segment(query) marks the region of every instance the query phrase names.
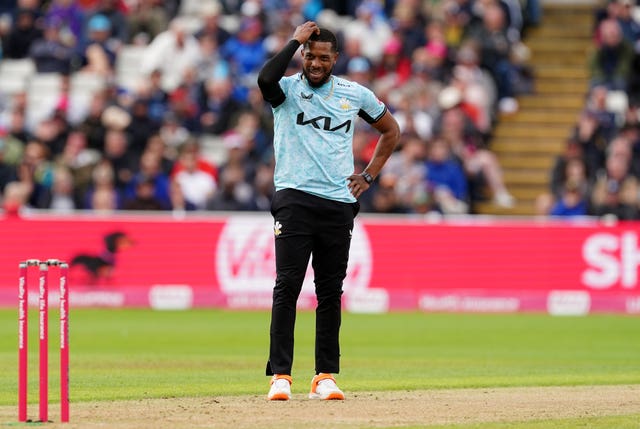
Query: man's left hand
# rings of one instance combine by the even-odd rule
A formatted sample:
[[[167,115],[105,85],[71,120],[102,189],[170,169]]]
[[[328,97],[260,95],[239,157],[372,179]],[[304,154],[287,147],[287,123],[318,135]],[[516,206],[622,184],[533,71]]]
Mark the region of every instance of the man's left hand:
[[[358,174],[354,174],[350,176],[349,175],[348,179],[348,187],[352,195],[357,198],[364,192],[369,189],[370,186],[362,175]]]

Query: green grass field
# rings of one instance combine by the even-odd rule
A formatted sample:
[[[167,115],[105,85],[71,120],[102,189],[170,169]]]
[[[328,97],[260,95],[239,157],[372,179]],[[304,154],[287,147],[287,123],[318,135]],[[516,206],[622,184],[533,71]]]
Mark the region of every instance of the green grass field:
[[[640,317],[593,315],[586,317],[554,317],[538,314],[496,315],[459,314],[428,314],[411,312],[380,315],[344,314],[342,333],[342,368],[340,379],[349,391],[407,390],[475,387],[623,384],[640,384]],[[265,312],[233,312],[217,310],[199,310],[179,312],[79,309],[71,312],[71,394],[73,402],[125,399],[188,397],[266,393],[267,381],[264,372],[268,346],[269,313]],[[0,405],[14,405],[17,397],[17,310],[0,310]],[[306,381],[313,375],[313,347],[314,313],[302,311],[298,318],[293,377]],[[37,315],[34,311],[29,320],[31,354],[30,401],[36,401]],[[584,427],[638,427],[629,424],[640,421],[640,415],[599,420]],[[58,336],[50,335],[51,389],[57,388]],[[521,428],[573,427],[573,421],[562,423],[531,422]],[[488,424],[456,427],[503,428],[513,426]],[[51,313],[51,323],[57,328],[57,314]]]

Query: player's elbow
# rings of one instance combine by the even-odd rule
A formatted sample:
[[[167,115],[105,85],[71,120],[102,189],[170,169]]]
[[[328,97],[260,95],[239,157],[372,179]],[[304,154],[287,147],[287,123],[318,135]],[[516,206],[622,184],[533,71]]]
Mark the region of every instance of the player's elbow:
[[[278,83],[278,80],[274,79],[270,74],[266,72],[264,68],[262,69],[261,69],[258,75],[257,80],[258,86],[261,88],[267,88],[274,85]]]
[[[269,84],[269,83],[263,76],[259,75],[257,81],[258,86],[263,92],[265,88],[268,88]]]

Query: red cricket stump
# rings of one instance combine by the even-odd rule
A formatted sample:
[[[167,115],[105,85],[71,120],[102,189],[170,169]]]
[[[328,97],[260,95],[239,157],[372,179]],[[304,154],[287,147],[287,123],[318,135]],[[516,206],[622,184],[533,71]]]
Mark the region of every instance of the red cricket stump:
[[[48,270],[48,264],[45,262],[40,262],[39,267],[39,420],[42,422],[48,422]]]
[[[19,289],[18,293],[19,305],[19,325],[18,329],[19,367],[18,405],[18,418],[20,422],[27,422],[27,375],[28,363],[27,358],[28,344],[28,298],[27,275],[27,270],[28,264],[22,261],[19,265]]]
[[[48,338],[49,322],[49,277],[52,267],[57,267],[59,271],[60,346],[60,416],[61,422],[69,422],[69,290],[67,280],[68,264],[55,259],[50,259],[45,262],[33,259],[19,263],[19,288],[18,295],[19,307],[18,346],[19,352],[18,411],[18,421],[23,422],[31,421],[27,419],[28,387],[28,321],[29,299],[29,267],[38,267],[38,280],[39,296],[38,300],[39,332],[39,422],[48,422],[49,378]]]
[[[68,264],[62,263],[60,266],[60,299],[59,303],[60,311],[60,404],[61,422],[69,422],[69,300],[69,293],[67,281]]]

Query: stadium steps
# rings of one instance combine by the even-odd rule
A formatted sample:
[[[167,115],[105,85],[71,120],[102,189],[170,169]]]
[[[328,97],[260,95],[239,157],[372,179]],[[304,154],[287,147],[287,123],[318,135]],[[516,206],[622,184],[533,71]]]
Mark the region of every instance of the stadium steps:
[[[562,140],[564,132],[558,138],[545,136],[540,137],[528,135],[524,137],[513,137],[509,136],[505,137],[495,138],[490,147],[495,153],[499,154],[500,159],[513,155],[532,156],[532,155],[549,157],[549,153],[559,153],[564,148],[564,140]],[[526,137],[526,146],[523,146],[522,139]]]
[[[474,213],[492,215],[535,216],[535,199],[548,189],[551,169],[556,156],[564,149],[566,140],[570,135],[584,106],[588,84],[587,62],[593,46],[592,34],[595,5],[578,3],[543,3],[543,17],[540,26],[527,30],[524,42],[531,52],[529,63],[533,69],[535,78],[533,94],[519,96],[519,110],[516,114],[500,115],[490,143],[490,148],[497,156],[504,171],[504,177],[507,187],[517,200],[515,207],[506,209],[498,207],[492,203],[490,198],[474,205]]]
[[[514,154],[506,154],[501,160],[502,167],[509,170],[524,169],[533,167],[537,169],[551,169],[555,160],[547,156],[547,153],[537,154],[524,154],[516,153]]]
[[[502,120],[506,122],[523,122],[542,125],[551,124],[565,124],[574,120],[577,119],[577,115],[573,112],[566,109],[560,109],[548,110],[540,108],[541,109],[528,108],[530,109],[522,109],[513,115],[505,116]]]
[[[581,98],[556,96],[551,97],[547,95],[533,94],[520,99],[519,103],[522,110],[537,109],[548,111],[567,111],[571,112],[578,111],[584,106],[585,101]]]

